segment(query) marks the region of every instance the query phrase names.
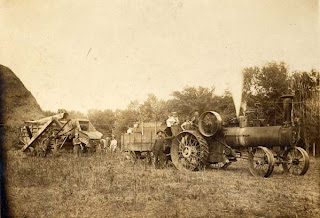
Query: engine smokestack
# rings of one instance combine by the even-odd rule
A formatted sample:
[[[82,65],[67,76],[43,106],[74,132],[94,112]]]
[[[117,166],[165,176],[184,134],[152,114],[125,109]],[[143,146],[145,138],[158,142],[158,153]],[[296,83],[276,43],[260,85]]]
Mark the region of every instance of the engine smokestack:
[[[287,125],[291,124],[291,119],[292,105],[293,103],[292,102],[294,95],[287,94],[289,95],[284,95],[280,97],[283,99],[283,100],[284,122],[285,125]]]

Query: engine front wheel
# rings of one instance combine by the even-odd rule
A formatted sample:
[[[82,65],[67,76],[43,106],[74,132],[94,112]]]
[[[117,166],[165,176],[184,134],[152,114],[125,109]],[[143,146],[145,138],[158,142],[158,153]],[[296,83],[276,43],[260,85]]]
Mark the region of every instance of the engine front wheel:
[[[249,157],[248,157],[250,173],[254,176],[267,177],[268,177],[272,174],[274,167],[275,163],[275,159],[273,153],[269,149],[265,147],[259,146],[260,147],[253,148],[251,152],[249,152]]]
[[[284,151],[284,161],[282,164],[284,172],[289,173],[295,175],[303,175],[308,171],[309,165],[309,156],[305,150],[303,148],[299,147],[291,147]]]

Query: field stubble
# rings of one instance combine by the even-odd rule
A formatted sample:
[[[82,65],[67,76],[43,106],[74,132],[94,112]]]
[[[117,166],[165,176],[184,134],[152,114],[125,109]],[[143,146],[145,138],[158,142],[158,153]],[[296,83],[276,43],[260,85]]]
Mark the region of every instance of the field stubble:
[[[16,151],[11,151],[7,153],[6,168],[6,186],[9,211],[13,217],[240,217],[320,217],[320,160],[312,158],[309,171],[305,176],[295,176],[282,174],[281,167],[277,167],[271,178],[257,178],[250,175],[246,162],[241,160],[233,164],[226,170],[209,170],[194,172],[180,172],[171,167],[160,170],[148,165],[142,159],[135,163],[124,158],[121,153],[113,154],[97,154],[77,158],[70,154],[63,154],[59,156],[43,158],[31,157]]]

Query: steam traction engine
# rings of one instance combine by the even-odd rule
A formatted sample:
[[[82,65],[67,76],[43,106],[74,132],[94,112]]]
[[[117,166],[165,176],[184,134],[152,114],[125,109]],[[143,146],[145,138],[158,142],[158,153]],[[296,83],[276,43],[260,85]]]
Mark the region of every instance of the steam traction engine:
[[[221,118],[219,114],[213,111],[207,111],[200,116],[197,130],[186,130],[178,134],[173,140],[171,146],[171,159],[176,168],[180,170],[198,170],[207,165],[214,165],[220,168],[225,168],[238,159],[236,158],[243,158],[248,159],[250,172],[255,176],[269,177],[272,173],[275,165],[282,165],[284,172],[296,175],[304,175],[307,171],[309,167],[309,157],[307,153],[303,148],[295,146],[296,140],[296,132],[291,120],[292,100],[293,96],[287,95],[282,97],[283,101],[285,123],[281,126],[249,126],[247,116],[239,116],[239,126],[235,127],[223,127]]]

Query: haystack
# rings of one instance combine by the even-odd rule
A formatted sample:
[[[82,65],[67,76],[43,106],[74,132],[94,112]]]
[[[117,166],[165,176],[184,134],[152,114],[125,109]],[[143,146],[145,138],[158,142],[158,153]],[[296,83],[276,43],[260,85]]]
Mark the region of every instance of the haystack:
[[[1,116],[0,125],[4,133],[4,139],[3,143],[6,148],[10,147],[17,140],[18,136],[14,135],[17,133],[17,129],[23,124],[25,120],[29,120],[38,119],[43,117],[43,112],[33,95],[28,91],[24,85],[16,75],[8,68],[0,64],[0,112]]]

